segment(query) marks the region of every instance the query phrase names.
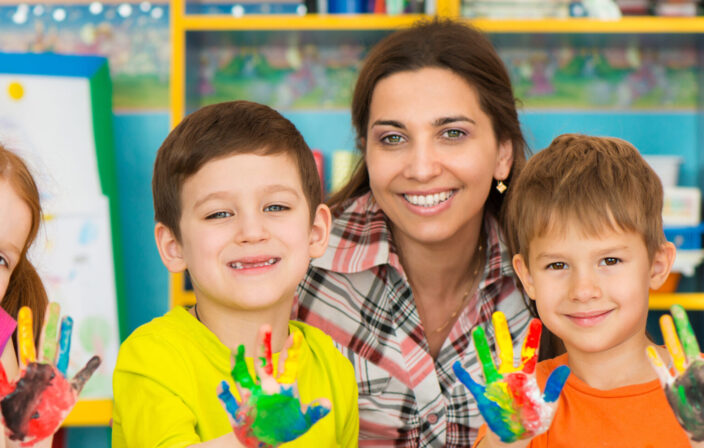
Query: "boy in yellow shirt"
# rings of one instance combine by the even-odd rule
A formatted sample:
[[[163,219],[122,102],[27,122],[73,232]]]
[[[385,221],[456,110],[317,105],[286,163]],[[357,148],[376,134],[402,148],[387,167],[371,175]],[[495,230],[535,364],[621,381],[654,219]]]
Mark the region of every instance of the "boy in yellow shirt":
[[[272,446],[281,444],[260,438],[256,430],[256,404],[253,397],[289,400],[296,387],[279,389],[275,379],[280,372],[266,373],[257,365],[264,390],[253,391],[259,386],[241,384],[245,353],[252,372],[252,354],[260,353],[263,335],[270,365],[276,366],[278,354],[295,342],[288,355],[295,358],[297,390],[301,403],[312,403],[295,409],[302,434],[284,447],[357,447],[358,429],[357,388],[352,366],[335,348],[331,339],[320,330],[289,319],[297,285],[306,272],[310,258],[321,256],[327,247],[331,218],[329,209],[321,201],[321,188],[313,155],[295,126],[270,107],[245,101],[234,101],[205,107],[187,116],[167,137],[158,152],[154,168],[153,191],[156,223],[155,236],[161,259],[170,272],[189,272],[197,302],[192,308],[178,307],[138,329],[121,345],[114,378],[113,447]],[[231,355],[243,346],[232,374],[238,377],[239,401],[227,400],[231,420],[219,402],[216,390],[221,382],[227,381],[217,392],[227,398],[228,383],[232,387]],[[281,428],[264,428],[272,434],[291,430],[281,410]],[[290,376],[292,371],[288,362],[284,374]],[[260,333],[260,329],[270,325],[270,332]]]

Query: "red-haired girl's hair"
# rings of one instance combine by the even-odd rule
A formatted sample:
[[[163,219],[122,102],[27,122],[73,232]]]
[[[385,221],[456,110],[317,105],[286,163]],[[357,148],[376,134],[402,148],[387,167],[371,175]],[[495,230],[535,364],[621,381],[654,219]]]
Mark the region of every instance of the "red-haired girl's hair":
[[[0,179],[7,180],[17,194],[29,207],[31,214],[31,225],[28,237],[22,249],[19,260],[12,273],[5,296],[0,299],[0,306],[14,318],[17,319],[19,309],[23,306],[27,306],[32,310],[35,344],[38,344],[48,299],[44,286],[37,272],[27,257],[28,250],[38,234],[42,214],[38,189],[36,184],[25,162],[17,155],[0,144]],[[15,334],[15,347],[17,347]]]

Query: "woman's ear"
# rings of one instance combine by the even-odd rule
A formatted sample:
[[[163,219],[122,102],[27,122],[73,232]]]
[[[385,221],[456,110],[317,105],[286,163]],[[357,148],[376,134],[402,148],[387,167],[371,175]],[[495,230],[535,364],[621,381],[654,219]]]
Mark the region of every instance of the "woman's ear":
[[[676,256],[676,248],[672,242],[666,242],[656,251],[651,262],[650,275],[650,288],[654,290],[662,286],[670,273]]]
[[[311,224],[309,251],[309,256],[312,258],[316,258],[322,256],[325,252],[327,248],[331,226],[331,212],[328,206],[324,204],[320,204],[317,208]]]
[[[523,256],[519,254],[515,254],[512,260],[514,271],[519,278],[527,295],[529,296],[531,300],[535,300],[535,288],[533,280],[526,262]]]
[[[498,144],[498,151],[495,169],[493,177],[497,180],[503,181],[510,175],[514,157],[512,141],[508,139]]]
[[[181,245],[171,230],[161,222],[157,222],[155,226],[155,239],[158,250],[163,263],[169,272],[176,273],[182,272],[186,270],[187,266],[183,257],[183,253]]]

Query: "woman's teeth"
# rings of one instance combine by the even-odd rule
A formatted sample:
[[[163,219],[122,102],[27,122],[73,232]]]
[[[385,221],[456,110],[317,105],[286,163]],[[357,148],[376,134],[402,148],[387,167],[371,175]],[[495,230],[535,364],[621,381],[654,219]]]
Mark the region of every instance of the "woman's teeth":
[[[409,202],[414,205],[424,207],[432,207],[444,202],[454,195],[454,191],[446,191],[444,192],[426,195],[413,195],[403,194],[404,198]]]

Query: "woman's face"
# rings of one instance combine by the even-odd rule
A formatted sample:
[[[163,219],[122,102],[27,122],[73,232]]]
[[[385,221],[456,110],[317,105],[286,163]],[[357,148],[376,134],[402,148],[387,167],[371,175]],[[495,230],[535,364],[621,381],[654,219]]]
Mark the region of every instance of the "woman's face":
[[[381,80],[376,86],[372,96],[366,145],[366,159],[370,180],[370,187],[375,199],[392,223],[395,237],[430,244],[450,241],[456,235],[480,228],[484,206],[494,178],[502,180],[508,176],[513,158],[511,141],[497,143],[490,117],[481,110],[477,93],[465,80],[448,69],[436,68],[424,68],[417,71],[399,72]]]

